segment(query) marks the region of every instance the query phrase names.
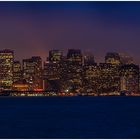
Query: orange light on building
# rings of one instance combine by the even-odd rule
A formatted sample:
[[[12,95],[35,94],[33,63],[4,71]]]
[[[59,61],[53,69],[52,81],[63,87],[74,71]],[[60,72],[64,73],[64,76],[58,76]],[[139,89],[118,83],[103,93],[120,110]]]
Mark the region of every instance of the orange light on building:
[[[34,91],[43,91],[43,89],[34,89]]]
[[[29,85],[27,84],[13,84],[13,90],[23,91],[27,91],[29,89]]]

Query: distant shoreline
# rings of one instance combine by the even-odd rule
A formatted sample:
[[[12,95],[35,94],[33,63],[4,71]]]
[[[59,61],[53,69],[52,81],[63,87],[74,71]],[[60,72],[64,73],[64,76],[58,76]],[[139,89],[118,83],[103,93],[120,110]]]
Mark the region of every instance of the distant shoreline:
[[[95,93],[74,93],[70,92],[72,93],[58,92],[54,92],[40,91],[36,92],[38,91],[2,91],[1,93],[0,91],[0,96],[4,96],[17,97],[68,97],[87,96],[91,97],[104,96],[140,96],[140,93],[122,92],[114,93],[97,93],[99,94]]]

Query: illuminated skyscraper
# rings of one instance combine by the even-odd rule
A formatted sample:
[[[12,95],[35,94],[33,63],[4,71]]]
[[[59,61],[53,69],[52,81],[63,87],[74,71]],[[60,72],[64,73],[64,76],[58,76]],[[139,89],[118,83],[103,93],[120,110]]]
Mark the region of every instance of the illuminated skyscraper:
[[[119,54],[114,52],[110,52],[106,54],[105,59],[105,63],[113,64],[117,64],[117,65],[121,63]]]
[[[92,64],[86,63],[87,64],[83,66],[83,92],[88,93],[86,92],[90,92],[97,93],[98,92],[99,84],[99,79],[98,81],[100,74],[99,67],[96,63]]]
[[[49,52],[49,57],[48,57],[46,62],[44,62],[44,86],[46,90],[60,90],[59,84],[60,86],[61,73],[60,64],[62,61],[63,55],[62,51],[58,50],[52,50],[50,51]]]
[[[60,82],[59,83],[60,77],[60,63],[46,61],[45,63],[44,61],[44,86],[46,90],[59,90],[59,86]]]
[[[43,84],[42,71],[42,61],[41,57],[37,56],[35,56],[29,59],[24,59],[23,62],[23,80],[24,78],[29,85],[30,85],[30,89],[32,90],[36,90],[41,89],[43,88]]]
[[[85,90],[85,92],[91,91],[92,92],[99,93],[97,94],[104,93],[116,93],[120,91],[120,82],[119,67],[118,65],[114,65],[106,63],[100,63],[99,65],[95,64],[89,65],[84,65],[83,68],[83,86]]]
[[[67,60],[70,62],[74,62],[76,64],[82,64],[82,55],[81,50],[77,49],[69,49],[67,55]]]
[[[61,61],[63,55],[62,51],[58,50],[53,50],[49,51],[49,62],[56,62]]]
[[[100,93],[106,92],[107,93],[118,93],[120,90],[120,70],[119,72],[120,65],[113,64],[107,63],[100,63],[99,66],[99,79],[98,81],[100,89]]]
[[[79,87],[82,86],[82,54],[80,50],[79,50],[69,49],[66,57],[62,56],[62,52],[58,50],[57,51],[55,50],[49,52],[49,56],[47,60],[44,64],[44,73],[45,89],[56,90],[66,91],[70,90],[70,89],[74,91],[79,90]],[[54,59],[54,56],[57,56],[57,59]],[[53,55],[56,54],[58,55]]]
[[[47,61],[45,62],[44,63],[44,73],[46,78],[47,76],[47,79],[51,80],[55,80],[59,79],[60,74],[59,71],[60,64],[58,63],[52,63]]]
[[[121,73],[120,78],[121,76],[121,90],[126,90],[132,92],[138,92],[139,88],[139,67],[138,65],[130,64],[125,64],[127,65],[122,65],[120,69]]]
[[[13,68],[14,52],[11,50],[1,50],[0,53],[0,85],[1,89],[10,90],[12,88],[13,80]]]
[[[64,78],[65,80],[63,81],[67,83],[67,88],[71,90],[72,91],[79,92],[81,90],[82,86],[82,71],[83,57],[81,51],[82,50],[73,49],[69,49],[67,55],[64,65],[66,65],[63,67],[66,67],[62,70],[64,70],[63,72],[65,76]]]
[[[21,80],[22,78],[22,72],[21,65],[20,61],[14,61],[13,66],[13,82],[16,82]]]

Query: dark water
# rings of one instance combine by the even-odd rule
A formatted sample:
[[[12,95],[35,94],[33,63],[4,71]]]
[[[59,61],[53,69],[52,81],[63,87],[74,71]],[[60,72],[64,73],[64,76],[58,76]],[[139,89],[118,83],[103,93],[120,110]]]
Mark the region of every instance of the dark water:
[[[0,97],[0,138],[88,138],[94,138],[92,139],[99,138],[140,138],[140,97]]]

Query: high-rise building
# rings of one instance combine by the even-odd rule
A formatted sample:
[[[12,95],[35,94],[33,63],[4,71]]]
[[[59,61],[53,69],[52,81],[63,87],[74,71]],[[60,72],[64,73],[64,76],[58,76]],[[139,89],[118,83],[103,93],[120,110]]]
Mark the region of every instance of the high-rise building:
[[[65,76],[65,83],[67,83],[66,89],[63,90],[66,90],[77,92],[81,92],[80,91],[82,87],[82,67],[83,61],[82,63],[83,57],[81,51],[82,50],[70,49],[69,48],[67,55],[67,57],[64,64],[65,66],[63,67],[65,67],[62,72],[66,74],[64,74]]]
[[[64,91],[73,90],[77,90],[82,81],[81,77],[82,71],[82,55],[80,50],[69,49],[66,57],[62,56],[62,52],[58,50],[57,51],[55,50],[49,52],[49,56],[47,60],[49,60],[44,63],[44,73],[45,89]],[[59,56],[58,59],[54,59],[54,56]],[[59,55],[55,55],[59,53]]]
[[[14,52],[11,50],[1,50],[0,53],[0,85],[1,89],[10,90],[12,88],[13,80],[13,68]]]
[[[92,53],[88,52],[84,53],[84,57],[83,55],[84,59],[84,65],[94,65],[95,64],[94,55]]]
[[[52,50],[50,51],[49,52],[49,57],[48,55],[47,61],[44,62],[44,89],[47,90],[58,90],[56,91],[60,90],[60,73],[61,75],[60,68],[60,63],[62,62],[63,56],[63,52],[59,50]]]
[[[119,54],[115,52],[110,52],[106,54],[105,59],[105,63],[113,64],[117,64],[117,65],[121,63]]]
[[[48,56],[49,62],[56,62],[61,61],[61,60],[63,56],[63,52],[59,50],[53,50],[49,51],[49,58]]]
[[[82,55],[81,50],[77,49],[69,49],[67,55],[67,60],[70,62],[74,62],[76,64],[77,63],[78,64],[82,64]]]
[[[16,82],[21,80],[22,78],[22,72],[21,65],[20,61],[14,61],[13,66],[13,82]]]
[[[47,90],[59,90],[60,88],[59,89],[60,79],[60,75],[61,77],[60,73],[61,75],[60,70],[60,62],[55,62],[47,61],[45,62],[44,63],[44,88]]]
[[[30,90],[38,90],[43,89],[43,84],[42,69],[42,61],[41,57],[37,56],[33,56],[32,58],[28,59],[24,59],[23,62],[23,79],[26,80],[26,81],[29,85],[30,86]]]
[[[108,94],[109,93],[118,93],[120,90],[120,84],[119,69],[119,65],[115,65],[106,63],[100,63],[99,65],[95,64],[89,65],[84,65],[83,68],[83,83],[84,91],[87,92],[93,92],[97,94],[104,93]]]
[[[138,92],[139,88],[139,67],[138,65],[130,64],[125,64],[127,65],[122,65],[120,68],[121,74],[120,72],[121,82],[121,90],[126,90],[130,92]]]
[[[120,65],[113,64],[107,63],[100,63],[99,66],[99,78],[98,82],[100,85],[99,84],[100,90],[99,88],[100,93],[104,93],[102,92],[109,93],[119,93],[120,89],[120,70],[119,72]]]
[[[95,64],[87,64],[83,66],[83,92],[85,93],[90,92],[97,93],[98,91],[98,86],[99,88],[98,84],[99,85],[98,81],[99,82],[98,80],[100,75],[98,74],[100,74],[99,67],[97,64],[98,63],[93,63]]]
[[[55,80],[60,79],[60,63],[54,63],[56,62],[52,63],[54,62],[45,61],[44,64],[44,75],[47,79],[51,80]]]

